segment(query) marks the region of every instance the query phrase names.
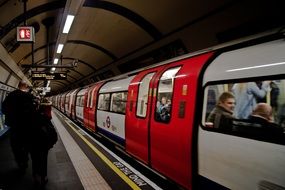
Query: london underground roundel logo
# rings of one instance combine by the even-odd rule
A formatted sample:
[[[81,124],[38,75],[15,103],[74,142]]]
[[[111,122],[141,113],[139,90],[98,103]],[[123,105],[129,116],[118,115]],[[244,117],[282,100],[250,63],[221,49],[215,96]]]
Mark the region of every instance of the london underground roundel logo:
[[[106,119],[106,124],[109,129],[110,126],[110,122],[111,124],[110,117],[108,115]]]

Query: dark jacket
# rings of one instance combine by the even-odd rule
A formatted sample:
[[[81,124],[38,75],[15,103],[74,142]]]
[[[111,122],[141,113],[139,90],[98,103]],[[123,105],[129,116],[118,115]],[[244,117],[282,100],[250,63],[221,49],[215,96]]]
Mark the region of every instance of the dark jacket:
[[[33,97],[30,93],[21,91],[22,90],[16,90],[8,94],[2,105],[2,111],[5,115],[5,124],[12,128],[15,130],[23,131],[23,127],[24,128],[33,124],[33,118],[35,114],[36,108],[36,107],[33,102]]]
[[[216,128],[221,128],[223,124],[223,126],[227,127],[226,120],[229,121],[229,119],[233,119],[232,112],[231,112],[227,110],[221,106],[217,105],[211,112],[207,119],[207,122],[212,122],[215,129]]]
[[[274,134],[283,133],[283,128],[278,125],[278,124],[271,122],[268,121],[264,118],[252,115],[251,115],[249,119],[249,121],[253,123],[260,124],[260,128],[257,130],[259,130],[264,134],[268,135],[270,134]]]

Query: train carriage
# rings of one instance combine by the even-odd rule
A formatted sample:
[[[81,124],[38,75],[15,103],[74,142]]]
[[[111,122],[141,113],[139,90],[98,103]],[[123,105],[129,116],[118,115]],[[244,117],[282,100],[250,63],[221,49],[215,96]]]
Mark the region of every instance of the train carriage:
[[[64,111],[66,112],[63,112],[67,115],[70,115],[70,95],[72,91],[68,91],[65,96]]]
[[[206,121],[207,105],[211,103],[208,95],[209,89],[216,89],[216,98],[225,91],[231,91],[233,84],[246,84],[259,81],[276,81],[280,89],[278,104],[281,109],[285,102],[285,77],[284,73],[285,69],[285,59],[284,55],[285,45],[284,39],[282,39],[223,53],[216,58],[207,68],[203,76],[203,84],[204,92],[202,125],[199,126],[198,139],[198,146],[199,174],[204,177],[214,182],[231,189],[262,189],[262,186],[266,185],[273,189],[279,186],[285,187],[285,148],[284,143],[285,137],[284,132],[279,134],[274,133],[270,133],[270,128],[266,134],[260,134],[261,128],[252,129],[254,124],[249,124],[245,126],[238,125],[232,126],[227,126],[230,130],[224,131],[215,126],[208,125]],[[280,116],[276,113],[275,123],[280,120]],[[270,92],[268,94],[266,102],[270,103]],[[240,128],[245,128],[241,132]]]
[[[171,62],[157,69],[152,69],[148,71],[144,71],[134,81],[129,92],[133,90],[136,95],[132,101],[137,102],[132,104],[132,109],[128,109],[127,116],[127,151],[149,164],[153,168],[161,172],[166,176],[185,186],[190,186],[191,182],[191,170],[192,156],[191,156],[194,115],[195,102],[198,77],[203,65],[211,58],[212,53],[208,53],[177,61]],[[158,104],[162,102],[164,98],[172,105],[167,116],[160,115],[157,110]],[[142,101],[146,101],[142,96],[150,94],[147,105],[150,110],[150,115],[142,114],[141,109]],[[144,91],[146,90],[145,86],[141,88],[144,77],[150,78],[145,80],[149,83],[149,93]],[[145,126],[140,126],[141,122]],[[141,117],[145,115],[147,117]]]
[[[59,108],[61,112],[65,113],[65,102],[66,94],[68,93],[63,93],[62,95],[61,93],[60,99],[60,103]]]
[[[76,103],[76,97],[81,88],[79,88],[74,90],[73,90],[71,94],[70,95],[69,107],[70,111],[69,109],[70,113],[70,118],[73,118],[71,119],[76,120],[76,111],[75,107]]]
[[[100,88],[104,83],[105,82],[99,82],[89,87],[85,94],[85,97],[87,101],[86,105],[84,108],[84,126],[89,130],[93,132],[95,132],[96,128],[95,122],[97,99],[97,95]]]
[[[75,120],[81,124],[84,125],[84,108],[86,105],[86,100],[85,93],[87,92],[87,88],[82,88],[84,89],[79,90],[76,96],[75,101]]]
[[[56,102],[55,106],[59,111],[60,109],[60,100],[61,94],[57,94],[59,95],[56,95]]]
[[[268,36],[251,37],[249,41],[243,40],[230,46],[222,46],[172,59],[159,64],[123,75],[106,82],[100,82],[80,90],[76,89],[70,94],[76,101],[76,119],[84,126],[91,131],[102,134],[113,142],[120,144],[126,152],[155,170],[187,189],[205,189],[209,188],[224,189],[242,189],[285,188],[285,137],[284,133],[285,119],[285,59],[284,55],[285,45],[284,36],[279,34],[273,34]],[[234,113],[232,118],[221,117],[221,127],[208,121],[208,117],[218,103],[219,97],[223,92],[232,92],[236,85],[246,86],[250,83],[270,83],[271,87],[266,92],[266,96],[262,99],[256,99],[257,102],[263,102],[273,106],[273,116],[281,132],[272,132],[270,128],[258,127],[247,119],[237,118]],[[235,95],[236,107],[247,105],[246,101],[237,102],[239,97]],[[276,93],[278,87],[278,94],[273,95],[273,87]],[[64,95],[60,95],[58,99],[61,100]],[[71,104],[71,97],[68,103]]]
[[[125,78],[108,82],[103,85],[100,89],[98,95],[98,100],[96,118],[96,122],[98,131],[119,144],[125,147],[125,115],[126,105],[128,93],[128,87],[130,83],[134,76],[129,77]]]

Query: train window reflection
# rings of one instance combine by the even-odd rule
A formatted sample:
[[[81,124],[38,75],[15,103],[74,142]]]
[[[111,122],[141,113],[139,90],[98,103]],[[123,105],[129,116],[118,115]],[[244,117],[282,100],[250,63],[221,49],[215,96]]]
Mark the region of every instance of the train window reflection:
[[[76,106],[83,107],[84,105],[84,98],[81,94],[81,96],[78,96],[76,102]]]
[[[98,100],[98,110],[108,111],[109,110],[110,100],[110,94],[100,94]]]
[[[251,81],[240,83],[241,82],[209,85],[205,88],[203,110],[203,117],[202,124],[206,129],[255,139],[260,140],[284,144],[285,140],[284,132],[285,126],[285,80],[278,80],[269,80]]]
[[[119,92],[117,93],[113,93],[111,99],[111,111],[118,113],[125,113],[126,104],[127,98],[127,92]]]
[[[140,83],[139,87],[138,98],[137,104],[137,108],[136,112],[137,116],[142,117],[146,117],[148,99],[149,85],[150,82],[154,74],[155,73],[149,73],[151,74],[147,74]]]
[[[172,98],[173,92],[173,88],[174,84],[175,76],[181,67],[177,67],[169,69],[168,70],[164,72],[159,81],[159,83],[157,95],[157,101],[155,109],[155,120],[161,122],[167,123],[170,121],[171,117]]]

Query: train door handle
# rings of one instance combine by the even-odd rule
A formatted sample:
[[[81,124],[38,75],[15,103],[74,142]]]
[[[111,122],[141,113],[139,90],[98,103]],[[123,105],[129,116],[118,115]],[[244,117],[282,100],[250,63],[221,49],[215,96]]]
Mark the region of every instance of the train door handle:
[[[179,102],[179,106],[178,117],[180,118],[184,118],[185,117],[185,113],[186,101],[181,101]]]
[[[130,112],[132,112],[133,106],[133,100],[131,100],[130,103],[130,110],[129,108]]]

